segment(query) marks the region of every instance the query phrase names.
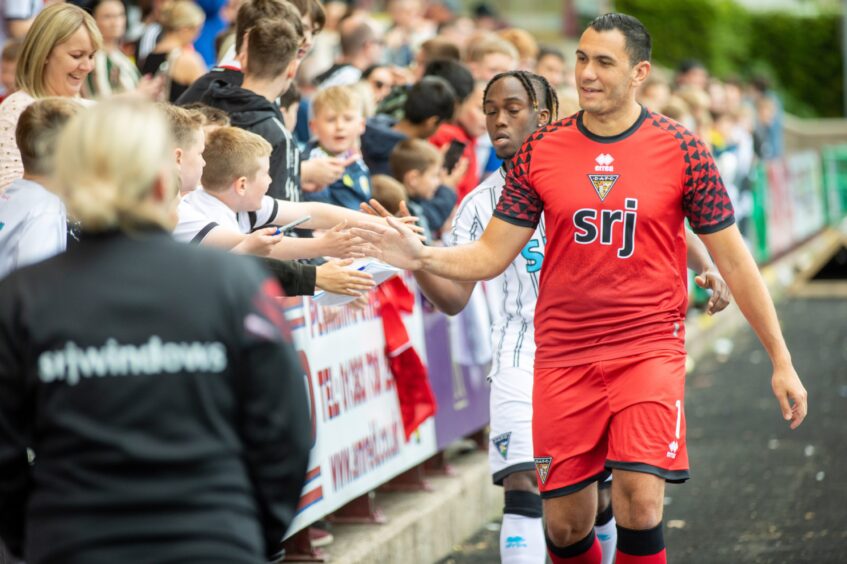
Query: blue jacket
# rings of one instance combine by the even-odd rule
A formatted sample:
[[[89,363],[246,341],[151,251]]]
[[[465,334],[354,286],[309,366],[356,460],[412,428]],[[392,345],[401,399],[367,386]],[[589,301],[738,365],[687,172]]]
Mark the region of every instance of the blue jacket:
[[[317,192],[304,192],[304,199],[308,201],[315,201],[333,204],[359,211],[359,204],[368,201],[371,197],[370,171],[363,160],[359,159],[348,166],[339,180],[323,189]],[[304,153],[308,159],[322,157],[331,156],[311,141]]]

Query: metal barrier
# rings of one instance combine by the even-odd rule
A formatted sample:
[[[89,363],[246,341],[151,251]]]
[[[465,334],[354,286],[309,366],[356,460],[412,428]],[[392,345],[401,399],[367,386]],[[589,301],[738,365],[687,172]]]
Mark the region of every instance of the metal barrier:
[[[403,318],[413,345],[427,364],[431,385],[438,404],[436,415],[422,424],[407,442],[405,438],[396,387],[384,354],[385,339],[376,299],[374,295],[365,309],[317,307],[309,298],[286,298],[286,314],[305,369],[304,381],[309,391],[312,418],[313,446],[307,481],[287,545],[290,553],[299,552],[297,560],[322,561],[320,553],[312,549],[305,529],[316,520],[329,516],[337,522],[381,522],[385,519],[373,505],[372,492],[378,488],[391,490],[426,489],[426,472],[447,472],[440,454],[446,446],[460,438],[476,435],[478,440],[489,419],[485,355],[469,354],[467,340],[456,339],[457,332],[488,334],[478,326],[473,331],[426,306],[419,296],[413,312]],[[787,251],[829,225],[838,224],[847,213],[847,144],[797,152],[757,166],[752,188],[753,208],[747,233],[756,260],[762,264]],[[693,304],[704,299],[690,283]],[[414,279],[408,273],[403,279],[414,288]]]

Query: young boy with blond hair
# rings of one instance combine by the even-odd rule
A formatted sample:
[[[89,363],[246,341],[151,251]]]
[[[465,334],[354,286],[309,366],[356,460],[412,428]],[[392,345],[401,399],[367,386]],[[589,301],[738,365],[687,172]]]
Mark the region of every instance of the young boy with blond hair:
[[[0,197],[0,275],[0,279],[13,270],[45,259],[60,253],[66,249],[68,232],[65,206],[58,196],[49,191],[53,169],[53,154],[59,134],[64,126],[82,108],[79,104],[67,98],[49,98],[37,101],[28,107],[19,118],[16,130],[16,139],[20,152],[24,171],[23,177],[14,181]]]
[[[369,250],[362,241],[344,228],[346,223],[374,222],[374,218],[356,211],[318,202],[290,202],[266,196],[271,182],[269,173],[271,145],[260,136],[237,127],[222,127],[208,135],[204,156],[206,163],[201,180],[202,187],[183,197],[179,205],[179,221],[174,233],[176,239],[198,243],[203,242],[209,235],[221,230],[235,231],[244,235],[272,226],[282,225],[305,219],[299,226],[308,229],[327,229],[323,235],[312,238],[289,238],[270,230],[260,232],[261,237],[278,238],[276,244],[269,245],[267,256],[279,260],[324,257],[354,258],[364,256],[364,251]]]
[[[361,137],[365,129],[365,112],[364,103],[360,95],[351,86],[334,86],[320,90],[312,100],[313,117],[310,121],[310,127],[315,137],[305,151],[306,159],[312,159],[326,157],[334,157],[344,160],[345,168],[341,178],[321,190],[305,194],[305,199],[312,201],[320,201],[358,210],[360,204],[369,200],[371,196],[370,172],[362,157],[359,149]]]
[[[205,163],[203,156],[205,145],[205,130],[206,120],[203,114],[197,111],[185,109],[169,104],[161,103],[160,107],[166,117],[174,141],[176,162],[179,170],[179,195],[183,196],[195,190],[199,185],[201,176]]]

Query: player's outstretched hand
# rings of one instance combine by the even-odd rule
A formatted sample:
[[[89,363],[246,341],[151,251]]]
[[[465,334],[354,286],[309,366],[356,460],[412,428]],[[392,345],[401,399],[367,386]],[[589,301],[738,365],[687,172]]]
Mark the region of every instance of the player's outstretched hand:
[[[802,423],[808,413],[807,393],[794,368],[790,366],[786,368],[775,369],[772,378],[772,387],[785,420],[790,421],[790,428],[795,429]]]
[[[425,230],[417,223],[419,218],[411,215],[405,202],[400,201],[398,213],[394,216],[383,206],[376,199],[372,199],[367,203],[360,203],[360,211],[368,215],[384,218],[392,217],[396,217],[419,236],[422,241],[425,241]]]
[[[709,269],[694,278],[695,282],[699,287],[707,290],[711,290],[711,295],[706,308],[706,313],[711,316],[721,311],[727,307],[731,300],[731,292],[726,282],[717,270]]]
[[[316,268],[316,286],[321,289],[333,293],[354,296],[359,296],[371,290],[376,286],[371,275],[364,272],[348,268],[353,260],[348,259],[344,260],[331,260]]]
[[[325,232],[321,237],[323,244],[322,249],[322,253],[327,256],[344,259],[349,258],[361,258],[367,256],[373,256],[375,249],[369,244],[346,228],[346,221],[342,221],[331,229]]]
[[[418,235],[399,219],[392,217],[386,217],[387,226],[380,223],[362,223],[351,229],[354,234],[372,245],[376,252],[375,257],[395,267],[410,270],[418,270],[422,268],[422,257],[424,250],[424,246]]]

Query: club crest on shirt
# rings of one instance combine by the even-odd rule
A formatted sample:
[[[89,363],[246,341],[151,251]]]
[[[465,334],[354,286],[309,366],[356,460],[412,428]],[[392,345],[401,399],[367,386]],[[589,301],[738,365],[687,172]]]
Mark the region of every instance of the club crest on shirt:
[[[508,451],[511,432],[507,432],[491,438],[492,442],[505,461],[508,455]]]
[[[541,480],[542,484],[546,484],[546,481],[552,461],[552,457],[537,457],[534,459],[539,479]]]
[[[620,175],[616,174],[609,174],[605,175],[599,174],[589,174],[588,176],[593,188],[602,202],[607,196],[619,178]]]

